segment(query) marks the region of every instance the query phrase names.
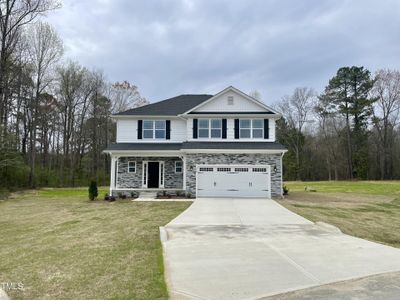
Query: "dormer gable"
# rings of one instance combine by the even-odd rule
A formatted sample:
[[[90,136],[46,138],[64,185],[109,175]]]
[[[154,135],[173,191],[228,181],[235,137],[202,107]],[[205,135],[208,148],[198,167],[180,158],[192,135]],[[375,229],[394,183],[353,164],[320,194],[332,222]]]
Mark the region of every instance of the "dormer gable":
[[[277,117],[281,116],[275,110],[254,98],[231,86],[230,86],[212,97],[189,110],[184,113],[184,114],[227,113],[248,113],[269,114],[276,115]]]

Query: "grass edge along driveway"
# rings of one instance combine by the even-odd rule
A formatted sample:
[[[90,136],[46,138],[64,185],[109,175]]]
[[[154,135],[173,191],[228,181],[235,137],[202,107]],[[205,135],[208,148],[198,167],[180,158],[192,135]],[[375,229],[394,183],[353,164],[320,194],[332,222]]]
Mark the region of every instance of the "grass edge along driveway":
[[[6,292],[14,299],[168,299],[168,294],[164,279],[162,249],[159,237],[159,226],[163,226],[189,206],[191,202],[133,202],[126,200],[111,203],[100,200],[92,202],[87,200],[87,188],[80,189],[46,189],[13,194],[11,199],[0,202],[0,233],[2,240],[0,250],[0,282],[24,283],[24,290],[11,290]]]

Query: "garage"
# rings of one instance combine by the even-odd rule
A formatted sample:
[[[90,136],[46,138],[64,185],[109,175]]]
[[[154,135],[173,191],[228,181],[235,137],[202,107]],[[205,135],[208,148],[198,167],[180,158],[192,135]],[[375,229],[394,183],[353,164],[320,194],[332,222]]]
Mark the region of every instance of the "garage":
[[[270,165],[199,165],[196,167],[197,197],[242,197],[265,198],[271,198],[270,175]]]

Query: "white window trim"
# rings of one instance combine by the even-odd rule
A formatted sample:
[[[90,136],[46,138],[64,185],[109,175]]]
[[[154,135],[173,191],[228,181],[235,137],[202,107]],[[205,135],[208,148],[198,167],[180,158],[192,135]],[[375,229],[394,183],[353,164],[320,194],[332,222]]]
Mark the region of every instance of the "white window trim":
[[[252,139],[263,139],[264,141],[264,128],[263,119],[256,119],[252,118],[252,119],[247,118],[245,119],[239,119],[239,139],[243,139],[247,140]],[[250,127],[248,128],[241,128],[240,123],[241,120],[250,120]],[[261,128],[253,128],[253,120],[261,120],[263,125],[262,126]],[[261,137],[259,137],[253,138],[253,129],[255,129],[262,130],[262,134]],[[241,129],[250,130],[250,137],[241,137]]]
[[[198,139],[222,139],[222,133],[223,127],[222,122],[222,118],[204,118],[202,119],[198,119],[197,133]],[[211,137],[211,130],[214,129],[219,129],[220,131],[220,136],[218,137]],[[217,128],[212,128],[211,125],[212,124],[212,120],[219,120],[221,125],[221,127]],[[200,120],[208,120],[208,128],[200,128]],[[208,137],[200,137],[200,130],[206,130],[204,129],[208,129]]]
[[[149,140],[165,140],[166,138],[166,133],[167,135],[166,128],[166,120],[143,120],[142,135],[142,139]],[[160,121],[164,122],[164,129],[156,129],[156,127],[155,125],[156,121]],[[159,130],[163,130],[164,132],[164,137],[162,138],[156,138],[156,130],[161,131]],[[151,138],[145,137],[144,132],[145,130],[149,130],[148,131],[152,130],[153,134],[153,137]],[[144,122],[152,122],[152,129],[145,129],[144,126]]]
[[[136,173],[137,167],[136,161],[128,161],[128,169],[128,173]],[[135,171],[134,172],[130,171],[130,166],[129,165],[132,163],[134,163],[134,167]]]
[[[183,172],[183,161],[175,161],[175,173],[178,174],[182,174]],[[180,165],[181,170],[179,173],[177,170],[177,163],[181,163],[181,167]]]

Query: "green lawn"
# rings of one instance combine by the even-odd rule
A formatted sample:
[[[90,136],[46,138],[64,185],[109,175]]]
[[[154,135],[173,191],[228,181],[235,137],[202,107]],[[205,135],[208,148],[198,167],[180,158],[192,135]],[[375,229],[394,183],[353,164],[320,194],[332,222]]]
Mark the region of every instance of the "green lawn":
[[[400,247],[400,181],[357,181],[353,182],[339,181],[334,182],[285,182],[289,189],[289,195],[284,199],[279,202],[289,209],[313,221],[321,221],[332,224],[340,228],[345,233],[366,239],[390,245],[396,247]],[[303,188],[307,186],[315,188],[318,192],[305,192]]]
[[[314,188],[319,192],[328,193],[334,192],[353,193],[365,194],[374,195],[389,195],[400,196],[400,181],[324,181],[310,182],[294,181],[285,182],[290,191],[304,191],[306,186]]]
[[[118,201],[111,203],[99,200],[91,202],[87,200],[87,188],[80,189],[45,189],[14,194],[9,200],[0,201],[0,234],[1,238],[0,257],[0,282],[23,282],[24,291],[7,291],[13,299],[168,299],[163,273],[162,251],[158,227],[167,223],[191,204],[187,202],[132,202],[128,200]],[[100,188],[100,197],[108,191]]]

